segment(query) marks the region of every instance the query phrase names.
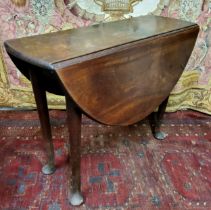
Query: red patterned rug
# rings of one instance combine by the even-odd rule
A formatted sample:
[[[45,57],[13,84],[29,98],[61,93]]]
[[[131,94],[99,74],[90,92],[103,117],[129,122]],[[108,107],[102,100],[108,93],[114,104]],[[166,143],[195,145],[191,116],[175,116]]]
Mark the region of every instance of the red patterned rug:
[[[57,171],[52,175],[48,176],[41,174],[41,167],[45,160],[45,154],[36,111],[0,111],[0,210],[64,210],[69,209],[90,210],[94,209],[113,210],[157,210],[211,210],[211,117],[197,112],[181,112],[166,114],[162,126],[163,130],[169,134],[165,141],[157,141],[152,137],[147,119],[135,125],[127,127],[117,127],[103,126],[83,117],[82,138],[82,191],[85,197],[85,204],[77,208],[73,208],[68,204],[67,195],[68,166],[67,157],[67,130],[65,126],[65,111],[51,111],[52,129],[55,147]]]

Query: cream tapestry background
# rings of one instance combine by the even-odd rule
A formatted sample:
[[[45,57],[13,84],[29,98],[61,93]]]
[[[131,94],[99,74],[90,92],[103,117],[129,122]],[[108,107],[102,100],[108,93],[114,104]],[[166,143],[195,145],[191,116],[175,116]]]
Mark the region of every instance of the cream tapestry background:
[[[201,27],[201,31],[195,48],[191,58],[182,77],[172,92],[168,105],[168,111],[175,111],[179,109],[185,109],[189,108],[211,114],[211,23],[211,0],[144,0],[139,2],[133,8],[133,12],[124,15],[120,15],[118,18],[127,18],[134,16],[144,15],[149,13],[183,19],[198,23]],[[92,0],[0,0],[0,19],[1,29],[0,33],[1,47],[3,41],[7,39],[12,38],[44,33],[61,30],[86,26],[96,22],[107,21],[112,21],[111,16],[101,11],[101,7]],[[0,68],[0,107],[14,107],[29,108],[36,107],[31,89],[30,83],[18,71],[8,57],[3,47],[1,51]],[[49,94],[48,99],[51,108],[64,108],[64,101],[63,97],[56,96]]]

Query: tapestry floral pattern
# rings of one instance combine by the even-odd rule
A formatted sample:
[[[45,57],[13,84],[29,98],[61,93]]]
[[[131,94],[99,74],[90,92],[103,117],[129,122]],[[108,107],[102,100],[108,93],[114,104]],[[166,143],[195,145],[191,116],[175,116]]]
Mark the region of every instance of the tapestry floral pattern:
[[[189,108],[211,114],[211,27],[211,4],[210,0],[161,0],[153,14],[182,19],[198,23],[201,29],[195,48],[184,73],[172,92],[168,105],[167,111],[174,111]],[[4,40],[13,38],[45,33],[72,28],[76,28],[90,25],[94,22],[103,21],[104,15],[92,14],[81,8],[72,0],[22,0],[24,6],[20,7],[16,4],[17,0],[0,1],[0,23],[3,29],[0,33],[1,47]],[[24,76],[22,76],[7,55],[2,46],[0,64],[0,106],[7,107],[14,107],[31,108],[36,107],[33,96],[30,83]],[[50,94],[48,96],[50,108],[64,108],[64,98]]]
[[[206,113],[211,114],[211,0],[171,0],[168,6],[164,6],[164,7],[160,14],[163,16],[166,16],[190,21],[195,22],[200,25],[200,32],[193,52],[191,57],[181,78],[172,92],[171,95],[168,106],[168,111],[174,111],[180,109],[186,109],[188,108],[200,111]]]

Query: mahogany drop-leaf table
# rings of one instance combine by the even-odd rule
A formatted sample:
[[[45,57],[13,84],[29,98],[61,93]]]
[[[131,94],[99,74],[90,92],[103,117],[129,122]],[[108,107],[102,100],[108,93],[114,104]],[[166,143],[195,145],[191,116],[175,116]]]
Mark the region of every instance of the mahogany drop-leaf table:
[[[80,184],[80,151],[81,119],[82,113],[103,124],[127,126],[136,123],[149,115],[152,132],[155,138],[162,140],[166,135],[160,131],[160,123],[165,110],[169,95],[182,73],[192,52],[199,30],[198,24],[179,20],[155,16],[145,16],[119,21],[99,24],[84,28],[63,31],[47,34],[9,40],[4,43],[7,52],[19,70],[31,81],[39,115],[43,136],[47,140],[46,147],[48,157],[47,164],[41,169],[45,175],[55,172],[54,155],[46,96],[46,91],[66,97],[67,115],[67,123],[69,131],[70,151],[71,183],[69,200],[72,205],[80,205],[83,201]],[[158,106],[158,112],[154,111]]]

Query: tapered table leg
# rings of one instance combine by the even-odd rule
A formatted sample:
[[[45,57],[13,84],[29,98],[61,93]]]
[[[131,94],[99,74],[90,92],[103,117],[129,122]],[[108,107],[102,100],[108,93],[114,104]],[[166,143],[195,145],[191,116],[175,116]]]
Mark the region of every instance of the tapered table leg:
[[[67,122],[69,133],[70,153],[70,159],[69,159],[71,171],[71,176],[69,201],[73,206],[77,206],[83,203],[83,197],[81,193],[81,189],[80,170],[81,155],[80,153],[81,133],[81,120],[82,114],[79,108],[74,104],[68,94],[67,96],[66,94],[67,117]]]
[[[43,166],[42,170],[43,174],[49,175],[50,174],[54,173],[56,169],[54,161],[54,148],[52,138],[50,121],[49,120],[49,114],[47,105],[46,92],[41,83],[38,79],[36,73],[33,72],[35,71],[31,71],[30,74],[30,78],[32,85],[33,90],[38,112],[39,118],[41,125],[42,134],[45,141],[45,145],[47,152],[47,161],[46,165]]]
[[[165,112],[168,101],[168,97],[169,98],[168,96],[162,103],[159,107],[158,110],[158,112],[153,112],[149,117],[150,124],[153,136],[158,140],[164,140],[166,138],[167,134],[161,131],[161,129],[160,129],[163,116],[163,115]]]

